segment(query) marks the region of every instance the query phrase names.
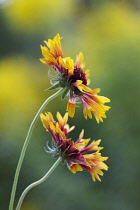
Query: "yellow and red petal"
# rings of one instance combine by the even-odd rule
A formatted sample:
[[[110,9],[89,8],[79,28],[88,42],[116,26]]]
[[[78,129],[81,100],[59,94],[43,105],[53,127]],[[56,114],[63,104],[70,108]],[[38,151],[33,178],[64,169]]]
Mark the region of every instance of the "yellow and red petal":
[[[47,129],[49,128],[49,123],[54,121],[52,114],[49,112],[48,113],[44,113],[47,115],[41,114],[40,113],[40,117],[44,127]]]
[[[89,116],[90,119],[92,119],[92,110],[90,106],[86,106],[88,107],[84,107],[83,112],[83,113],[86,120]]]
[[[69,116],[73,118],[75,113],[76,104],[75,103],[71,103],[70,100],[67,105],[67,109]]]
[[[69,167],[71,172],[75,174],[77,171],[83,171],[83,168],[77,163],[72,163]]]
[[[82,139],[78,142],[74,144],[75,145],[73,146],[81,152],[82,149],[85,148],[88,143],[89,143],[90,139],[91,138],[87,139]]]
[[[54,56],[55,58],[60,56],[63,57],[63,55],[60,39],[61,39],[59,34],[57,34],[54,38],[53,40],[49,39],[47,40],[49,41],[44,41],[49,49],[50,49],[50,51]]]
[[[74,85],[74,86],[78,88],[81,92],[87,91],[91,91],[91,89],[85,85],[84,85],[82,80],[78,80],[72,84]]]
[[[91,112],[93,113],[95,118],[97,122],[98,123],[103,122],[103,118],[106,118],[106,114],[105,114],[107,110],[106,109],[102,109],[102,107],[100,107],[100,108],[94,111]],[[108,109],[110,108],[109,106]]]
[[[89,77],[90,75],[89,71],[90,73],[90,70],[86,70],[85,73],[86,77]]]
[[[106,97],[102,96],[97,96],[100,101],[105,102],[110,102],[110,99]]]
[[[59,58],[59,62],[62,66],[64,68],[69,72],[67,72],[68,74],[68,79],[72,74],[73,76],[74,68],[74,61],[69,57],[64,58],[60,57]]]
[[[70,117],[74,117],[76,106],[76,99],[74,95],[69,99],[69,100],[67,104],[67,110]]]
[[[85,67],[85,63],[83,61],[83,54],[81,51],[76,57],[75,65],[78,69],[79,68],[83,69]]]
[[[97,88],[90,91],[91,96],[92,95],[95,95],[100,92],[100,88]]]
[[[83,112],[86,119],[88,118],[86,117],[92,118],[92,114],[94,114],[96,120],[99,124],[100,121],[103,122],[103,119],[101,118],[106,118],[106,115],[105,114],[108,109],[110,109],[110,107],[103,104],[106,102],[109,102],[109,99],[105,97],[101,96],[101,97],[97,95],[96,94],[101,90],[99,89],[95,89],[93,90],[92,90],[88,92],[84,92],[82,96],[81,94],[79,97],[81,100],[83,104]],[[93,95],[94,93],[95,95]]]
[[[46,47],[40,46],[42,51],[42,55],[45,57],[42,59],[40,59],[40,61],[46,64],[51,65],[57,65],[57,61],[55,57],[53,55]]]
[[[83,139],[84,131],[84,129],[82,129],[82,130],[77,141],[74,143],[74,147],[79,150],[80,150],[81,153],[81,150],[85,148],[89,142],[90,141],[90,137],[89,139]]]
[[[64,127],[66,124],[68,120],[68,113],[65,113],[64,117],[63,118],[59,112],[57,112],[57,118],[60,125],[60,126]]]
[[[77,142],[78,142],[83,138],[84,134],[84,130],[83,128],[80,134]]]
[[[86,147],[81,150],[80,152],[83,153],[91,151],[98,151],[98,152],[102,149],[104,148],[102,147],[98,147],[99,143],[100,145],[101,140],[100,139],[96,141],[92,141],[92,143]]]
[[[107,157],[102,157],[100,153],[96,152],[98,153],[96,153],[93,155],[84,155],[86,163],[88,164],[87,166],[83,165],[82,166],[89,171],[92,177],[92,180],[95,181],[96,181],[96,179],[100,181],[101,181],[100,177],[97,175],[101,175],[102,177],[103,173],[101,170],[108,170],[108,166],[102,161],[104,161],[108,159]]]

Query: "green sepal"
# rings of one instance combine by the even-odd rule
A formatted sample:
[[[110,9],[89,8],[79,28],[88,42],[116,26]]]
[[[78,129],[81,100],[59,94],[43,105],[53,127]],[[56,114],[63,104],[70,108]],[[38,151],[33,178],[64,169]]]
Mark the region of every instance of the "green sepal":
[[[45,90],[43,91],[48,91],[53,90],[61,86],[59,84],[58,82],[57,84],[52,86]]]
[[[64,91],[61,97],[62,99],[63,101],[65,97],[69,91],[69,87],[67,87]]]

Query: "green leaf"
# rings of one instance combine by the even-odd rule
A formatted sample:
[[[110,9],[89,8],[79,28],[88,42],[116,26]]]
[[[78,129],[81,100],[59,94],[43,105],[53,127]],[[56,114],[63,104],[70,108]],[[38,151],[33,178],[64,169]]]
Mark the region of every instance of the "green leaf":
[[[57,84],[52,86],[45,90],[43,91],[48,91],[56,89],[61,86],[59,86],[59,83]]]
[[[69,87],[67,87],[64,91],[61,97],[62,99],[63,101],[65,97],[69,91]]]

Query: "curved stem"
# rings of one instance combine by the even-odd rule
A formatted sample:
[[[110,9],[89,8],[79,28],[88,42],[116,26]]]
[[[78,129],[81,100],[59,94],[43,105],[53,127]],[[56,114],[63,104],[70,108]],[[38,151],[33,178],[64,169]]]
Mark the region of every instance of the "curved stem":
[[[36,122],[39,117],[39,115],[50,101],[56,97],[61,93],[63,89],[62,88],[60,89],[55,93],[45,100],[45,101],[39,109],[34,118],[33,121],[32,121],[27,134],[22,150],[20,156],[16,170],[13,184],[11,195],[9,207],[9,210],[13,210],[13,208],[15,196],[17,185],[19,175],[21,167],[25,154],[28,144],[30,140],[31,135]]]
[[[44,182],[54,170],[61,161],[61,157],[60,156],[57,160],[46,174],[39,180],[29,185],[23,192],[19,200],[17,205],[16,210],[20,210],[22,203],[25,197],[29,190],[38,185]]]

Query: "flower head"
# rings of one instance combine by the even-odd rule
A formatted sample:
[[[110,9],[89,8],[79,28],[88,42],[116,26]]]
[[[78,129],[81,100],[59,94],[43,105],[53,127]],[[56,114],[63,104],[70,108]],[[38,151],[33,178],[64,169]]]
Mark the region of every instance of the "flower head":
[[[103,121],[102,117],[103,118],[106,118],[106,111],[110,108],[109,106],[105,106],[104,103],[109,102],[111,101],[106,97],[101,96],[97,95],[100,91],[100,89],[95,89],[93,90],[88,87],[89,83],[90,85],[89,74],[90,70],[88,70],[84,71],[85,64],[83,61],[83,55],[81,51],[76,57],[75,63],[72,58],[68,57],[64,57],[61,45],[60,40],[61,39],[59,34],[57,34],[54,38],[53,40],[44,41],[46,45],[47,46],[41,46],[42,54],[45,57],[42,59],[40,59],[40,61],[50,66],[54,69],[56,73],[56,77],[50,75],[51,83],[53,86],[48,89],[49,90],[50,90],[61,87],[64,88],[64,92],[62,96],[63,99],[68,94],[69,98],[67,106],[67,110],[70,117],[74,117],[76,107],[76,103],[81,100],[83,107],[83,112],[86,119],[89,118],[87,117],[92,118],[92,114],[94,115],[98,123]]]
[[[83,169],[84,168],[89,171],[94,182],[97,178],[100,182],[101,180],[99,176],[104,174],[101,170],[108,170],[108,166],[103,162],[109,158],[106,157],[102,157],[100,151],[104,147],[99,147],[101,140],[93,141],[88,145],[90,139],[83,139],[84,131],[83,129],[81,133],[80,134],[78,140],[75,142],[71,140],[68,136],[69,132],[73,130],[75,126],[71,127],[67,124],[68,117],[68,113],[66,113],[63,118],[58,111],[57,114],[57,118],[58,122],[55,121],[51,113],[49,111],[48,113],[40,115],[43,125],[53,138],[53,146],[51,149],[48,145],[48,152],[53,154],[53,157],[57,157],[61,156],[63,164],[65,162],[66,162],[71,172],[75,174],[78,171],[82,171]],[[88,152],[88,154],[85,153]]]

